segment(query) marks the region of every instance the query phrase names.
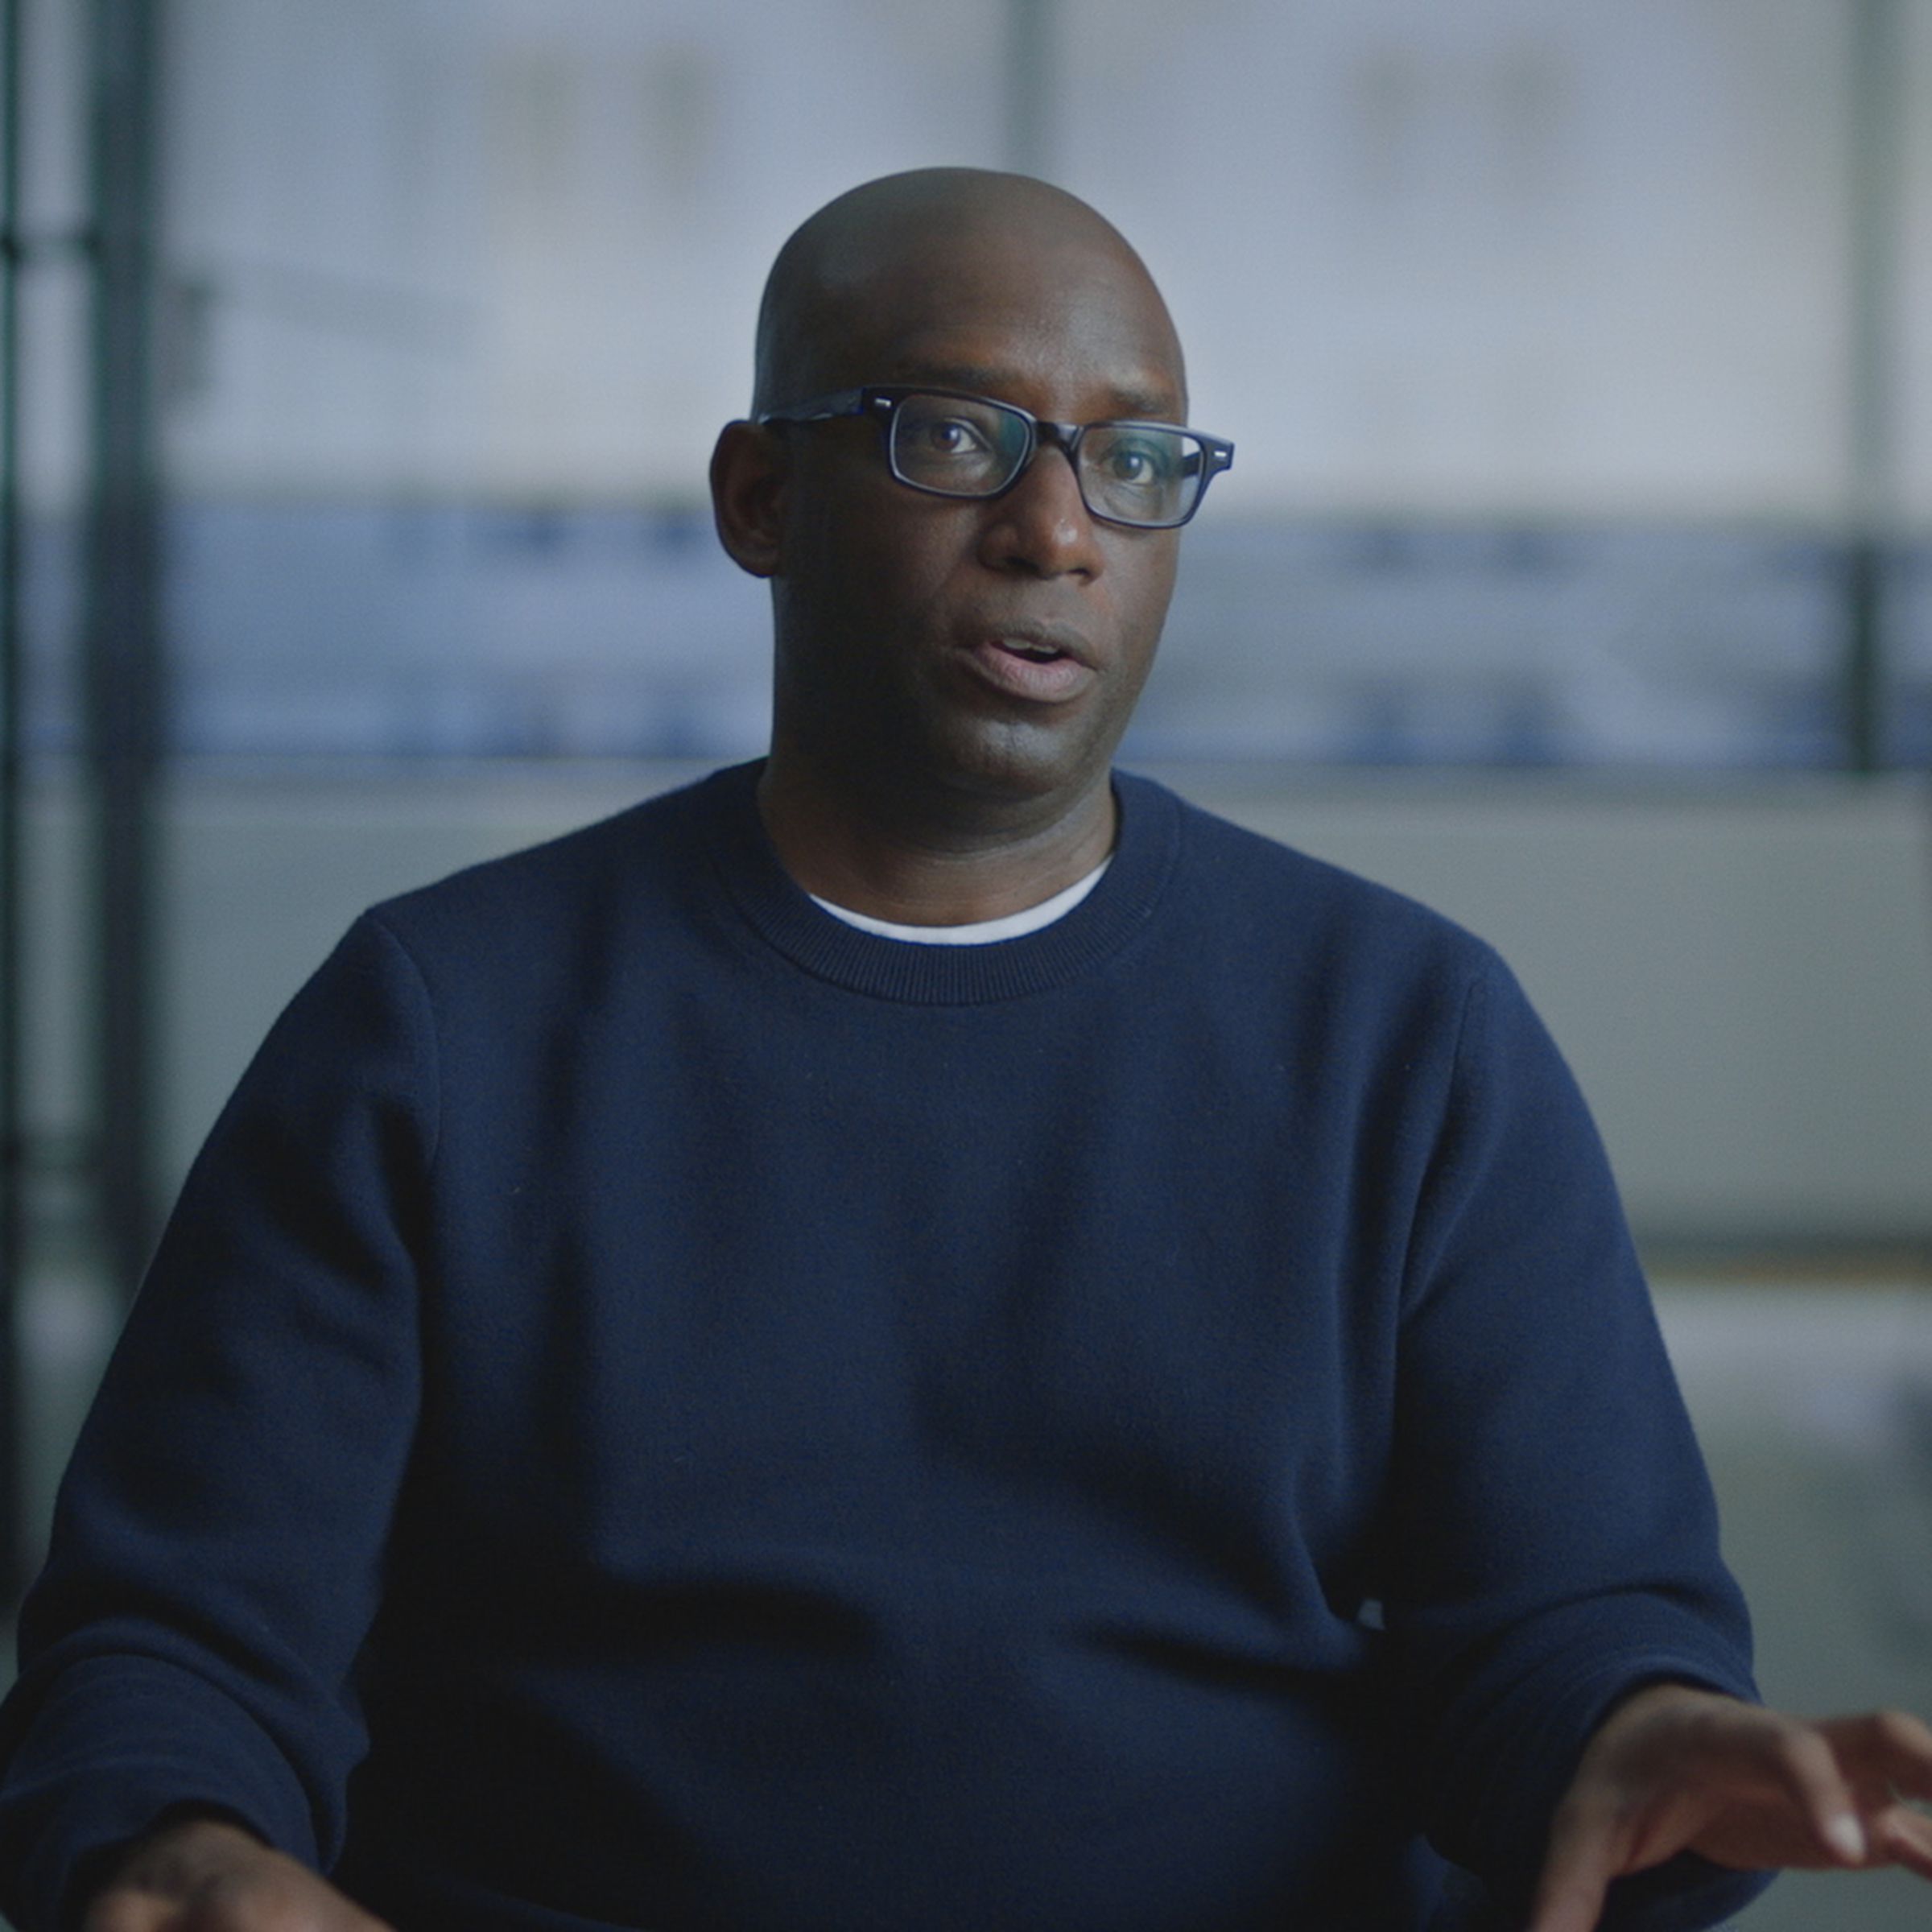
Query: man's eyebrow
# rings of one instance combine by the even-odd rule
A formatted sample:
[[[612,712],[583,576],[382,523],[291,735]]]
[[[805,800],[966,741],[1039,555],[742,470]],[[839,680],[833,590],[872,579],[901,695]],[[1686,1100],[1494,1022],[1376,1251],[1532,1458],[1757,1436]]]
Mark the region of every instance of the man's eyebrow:
[[[934,382],[941,388],[962,390],[1002,400],[1013,383],[1013,372],[969,365],[945,365],[923,367],[919,379]],[[1117,388],[1111,391],[1107,419],[1147,419],[1178,423],[1182,419],[1171,391],[1135,388]]]
[[[1149,391],[1116,392],[1114,415],[1127,419],[1146,419],[1178,423],[1184,419],[1185,411],[1174,409],[1172,395],[1158,395]]]

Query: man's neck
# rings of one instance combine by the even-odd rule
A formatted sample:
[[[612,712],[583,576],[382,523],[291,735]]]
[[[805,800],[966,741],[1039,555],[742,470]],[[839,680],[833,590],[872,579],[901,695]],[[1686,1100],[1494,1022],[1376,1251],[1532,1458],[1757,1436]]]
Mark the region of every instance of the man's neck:
[[[877,919],[908,926],[954,926],[1001,919],[1039,904],[1088,876],[1113,848],[1117,812],[1106,774],[1071,804],[1030,811],[1022,807],[997,811],[911,814],[837,793],[795,778],[775,758],[761,779],[758,799],[763,822],[785,868],[802,889],[834,904]]]

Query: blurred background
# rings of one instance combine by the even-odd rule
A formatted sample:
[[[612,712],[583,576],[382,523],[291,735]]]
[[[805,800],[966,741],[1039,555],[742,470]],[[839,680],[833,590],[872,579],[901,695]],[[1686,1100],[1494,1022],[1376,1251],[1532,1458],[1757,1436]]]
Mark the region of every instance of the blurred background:
[[[766,714],[764,593],[716,549],[702,483],[716,427],[746,406],[757,292],[778,243],[831,194],[882,171],[936,161],[1024,167],[1089,197],[1135,241],[1167,293],[1190,353],[1194,419],[1241,452],[1184,546],[1183,588],[1126,758],[1212,806],[1426,898],[1499,943],[1526,981],[1597,1107],[1724,1498],[1732,1557],[1757,1603],[1767,1691],[1798,1706],[1932,1702],[1932,0],[0,0],[0,1546],[7,1600],[39,1552],[58,1467],[169,1195],[272,1014],[364,903],[761,748]],[[1748,1915],[1753,1927],[1924,1924],[1926,1900],[1885,1877],[1818,1895],[1792,1880]]]

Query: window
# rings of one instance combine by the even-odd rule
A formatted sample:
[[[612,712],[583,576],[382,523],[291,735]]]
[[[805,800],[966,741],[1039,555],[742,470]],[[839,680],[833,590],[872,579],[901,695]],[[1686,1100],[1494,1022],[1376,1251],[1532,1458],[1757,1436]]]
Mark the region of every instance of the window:
[[[935,159],[999,163],[1016,87],[1043,101],[1044,167],[1120,221],[1168,290],[1191,353],[1196,421],[1239,442],[1240,460],[1186,541],[1182,591],[1133,744],[1145,756],[1691,768],[1829,766],[1843,760],[1854,539],[1876,541],[1887,756],[1932,760],[1932,0],[1893,0],[1889,14],[1809,0],[1319,0],[1317,4],[836,0],[776,9],[753,0],[179,1],[170,8],[168,265],[158,326],[166,384],[167,621],[177,753],[738,755],[763,741],[767,625],[762,594],[716,551],[701,492],[711,437],[748,399],[752,318],[763,268],[789,227],[832,193],[870,175]],[[76,585],[73,521],[52,490],[31,532],[36,742],[72,742],[77,704],[61,666]],[[1013,72],[1019,11],[1042,24],[1049,82]],[[1889,440],[1876,456],[1853,431],[1876,367]],[[1879,17],[1896,39],[1876,80],[1853,25]],[[1864,174],[1877,86],[1895,138]]]

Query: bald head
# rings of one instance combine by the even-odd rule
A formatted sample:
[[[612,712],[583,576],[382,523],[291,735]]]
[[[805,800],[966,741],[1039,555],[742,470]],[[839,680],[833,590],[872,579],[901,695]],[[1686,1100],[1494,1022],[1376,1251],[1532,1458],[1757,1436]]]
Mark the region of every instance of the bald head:
[[[908,332],[952,318],[969,324],[998,314],[1009,320],[1050,303],[1063,308],[1092,297],[1092,330],[1108,328],[1107,308],[1131,307],[1184,403],[1181,353],[1164,304],[1139,257],[1110,223],[1074,196],[1030,177],[968,168],[929,168],[883,177],[844,193],[806,221],[781,249],[767,282],[758,324],[754,414],[856,383],[899,379]]]

